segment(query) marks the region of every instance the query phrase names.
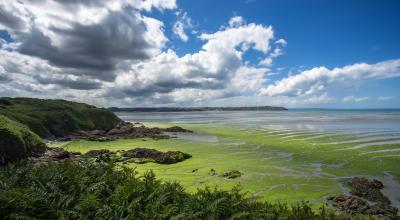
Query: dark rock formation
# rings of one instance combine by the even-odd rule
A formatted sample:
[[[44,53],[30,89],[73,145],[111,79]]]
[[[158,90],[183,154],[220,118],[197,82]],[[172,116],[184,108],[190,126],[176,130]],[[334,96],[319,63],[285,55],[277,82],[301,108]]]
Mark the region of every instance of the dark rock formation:
[[[69,136],[69,139],[84,139],[92,141],[111,141],[119,138],[169,138],[169,136],[164,134],[162,129],[156,127],[152,128],[146,127],[141,124],[134,124],[127,122],[121,122],[110,130],[102,130],[84,131],[80,131],[73,134]]]
[[[95,157],[106,154],[110,154],[112,152],[109,150],[105,149],[101,149],[99,150],[91,150],[85,153],[85,156],[91,157]]]
[[[168,132],[185,132],[192,133],[192,131],[190,130],[188,130],[178,126],[175,126],[171,127],[162,129],[163,131]]]
[[[105,149],[88,151],[85,156],[94,158],[98,161],[108,161],[112,160],[118,162],[123,162],[124,164],[131,163],[136,163],[141,164],[149,162],[164,164],[171,164],[175,163],[180,162],[189,158],[191,158],[191,154],[184,153],[179,151],[175,151],[161,152],[157,150],[153,149],[139,148],[129,150],[125,151],[123,150],[115,152],[110,151]]]
[[[383,189],[383,185],[380,181],[373,179],[375,180],[369,180],[366,178],[354,177],[351,182],[350,184],[351,188],[351,194],[357,196],[364,198],[370,201],[379,202],[386,204],[390,204],[390,200],[382,194],[381,189]]]
[[[228,178],[228,179],[232,179],[237,178],[242,176],[242,173],[240,171],[236,170],[230,170],[232,171],[227,171],[222,174],[221,173],[221,177]]]
[[[366,178],[358,177],[354,177],[349,185],[350,185],[350,195],[341,195],[328,197],[327,199],[330,204],[339,211],[347,213],[356,214],[356,213],[377,216],[383,219],[397,219],[397,215],[398,209],[394,207],[390,206],[390,201],[387,197],[382,194],[381,190],[385,186],[378,180],[369,180]]]
[[[212,169],[210,169],[209,175],[213,176],[217,175],[216,169],[215,171],[212,167]]]
[[[183,161],[192,157],[190,154],[184,153],[179,151],[175,151],[161,152],[157,150],[153,149],[139,148],[135,148],[137,149],[133,149],[123,152],[121,155],[128,160],[132,158],[137,160],[131,160],[132,162],[139,163],[153,162],[163,164],[171,164]]]
[[[68,136],[69,137],[64,137],[58,140],[83,139],[91,141],[112,141],[119,138],[151,138],[160,139],[169,138],[169,136],[162,132],[193,132],[178,126],[174,126],[169,128],[147,127],[142,124],[138,123],[134,123],[126,122],[122,121],[110,130],[100,130],[84,131],[80,131]]]
[[[35,163],[40,165],[42,164],[46,164],[52,162],[57,162],[55,163],[63,162],[68,159],[78,159],[79,157],[79,155],[75,154],[72,153],[67,151],[62,148],[48,148],[45,152],[44,154],[35,156],[36,157],[30,157],[29,159]]]

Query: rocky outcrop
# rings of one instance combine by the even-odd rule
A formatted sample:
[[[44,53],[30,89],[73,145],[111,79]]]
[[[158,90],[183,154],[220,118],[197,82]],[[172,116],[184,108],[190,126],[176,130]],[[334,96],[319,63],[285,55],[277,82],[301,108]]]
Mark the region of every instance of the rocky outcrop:
[[[181,127],[177,126],[172,126],[174,127],[164,128],[162,129],[163,131],[168,132],[181,132],[192,133],[193,131],[185,129]]]
[[[243,173],[237,170],[232,170],[226,171],[221,174],[218,175],[217,171],[216,170],[212,168],[208,174],[212,176],[216,176],[225,178],[229,179],[233,179],[241,177],[243,174]]]
[[[38,136],[32,132],[25,126],[4,116],[0,115],[0,165],[5,164],[9,162],[16,162],[22,159],[32,156],[40,155],[44,153],[46,149],[46,146]]]
[[[35,157],[31,157],[28,159],[36,164],[43,165],[53,162],[58,163],[59,163],[63,162],[69,159],[78,159],[80,154],[76,153],[72,153],[67,151],[62,148],[48,148],[45,152],[44,154],[33,156]]]
[[[171,164],[183,161],[192,157],[190,154],[184,153],[180,151],[175,151],[161,152],[157,150],[153,149],[141,148],[137,148],[135,149],[129,150],[122,153],[121,155],[125,158],[139,159],[139,162],[143,163],[144,162],[153,162],[163,164]],[[135,162],[135,160],[132,161]]]
[[[139,123],[121,122],[116,126],[109,130],[100,130],[84,131],[80,131],[69,136],[58,140],[84,139],[92,141],[111,141],[120,138],[154,138],[158,139],[169,138],[169,135],[164,134],[164,132],[190,132],[192,131],[177,126],[166,128],[151,127],[147,127]]]
[[[228,179],[232,179],[237,178],[242,176],[242,173],[240,171],[236,170],[230,170],[232,171],[227,171],[221,174],[221,177],[228,178]]]
[[[339,211],[347,213],[356,214],[356,213],[377,216],[383,219],[397,219],[397,215],[398,209],[390,205],[391,203],[389,199],[382,194],[381,190],[385,186],[378,180],[370,180],[366,178],[360,177],[354,177],[350,183],[350,195],[341,195],[328,197],[328,203],[330,204]]]
[[[136,163],[141,164],[151,162],[162,164],[170,164],[177,163],[193,157],[189,154],[178,151],[174,151],[162,152],[154,149],[140,148],[136,148],[129,150],[125,151],[123,150],[115,152],[110,151],[105,149],[88,151],[85,156],[89,157],[96,158],[96,160],[102,161],[113,160],[117,162],[123,162],[124,164],[129,163]]]
[[[105,149],[101,149],[99,150],[91,150],[85,153],[85,156],[91,157],[95,157],[103,155],[109,154],[112,152],[109,150]]]

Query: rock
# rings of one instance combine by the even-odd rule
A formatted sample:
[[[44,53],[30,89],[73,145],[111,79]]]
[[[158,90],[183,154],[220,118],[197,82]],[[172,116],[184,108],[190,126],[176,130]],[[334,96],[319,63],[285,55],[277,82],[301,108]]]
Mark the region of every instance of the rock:
[[[82,153],[80,152],[69,152],[72,153],[74,155],[82,155]]]
[[[76,159],[80,156],[79,155],[71,153],[67,151],[66,151],[62,148],[48,148],[44,154],[39,156],[29,158],[30,160],[37,164],[46,164],[52,162],[62,162],[68,159]]]
[[[119,138],[146,138],[161,139],[165,139],[170,137],[169,135],[163,134],[164,131],[175,132],[192,132],[177,126],[165,129],[163,129],[156,127],[146,127],[142,124],[138,123],[133,124],[129,122],[122,121],[114,127],[108,130],[103,130],[97,129],[99,130],[85,131],[78,131],[68,136],[63,137],[59,137],[58,140],[62,140],[83,139],[91,141],[112,141]]]
[[[338,195],[340,196],[335,196],[330,198],[330,199],[333,203],[332,205],[341,211],[343,211],[347,213],[353,213],[351,214],[358,213],[366,213],[366,212],[370,207],[369,208],[368,202],[358,197],[357,197],[350,195]]]
[[[89,141],[94,141],[103,142],[112,141],[116,140],[116,138],[104,136],[100,136],[102,137],[90,137],[86,139]]]
[[[372,206],[371,204],[370,209],[366,210],[366,212],[365,213],[369,215],[374,215],[379,216],[384,219],[400,219],[397,217],[398,209],[396,208],[385,204],[379,203],[373,205]]]
[[[55,160],[60,160],[64,159],[69,158],[72,154],[67,151],[66,151],[62,148],[48,148],[48,150],[44,153],[43,157],[47,157],[57,159]]]
[[[104,130],[94,130],[86,132],[89,133],[87,134],[93,136],[104,135],[106,132]]]
[[[191,132],[189,133],[193,132],[193,131],[185,129],[181,127],[177,126],[175,126],[171,127],[162,129],[163,131],[170,132]]]
[[[106,149],[102,149],[98,150],[91,150],[85,153],[85,156],[91,157],[95,157],[106,154],[110,154],[110,151]]]
[[[354,177],[351,182],[350,184],[351,188],[351,194],[361,197],[373,202],[381,202],[386,204],[390,204],[390,200],[382,194],[380,190],[383,188],[383,183],[378,180],[368,180],[367,178],[359,177]]]
[[[190,154],[184,153],[179,151],[175,151],[161,152],[157,150],[153,149],[141,148],[136,148],[124,152],[120,155],[128,159],[133,158],[140,158],[149,159],[147,160],[139,160],[142,162],[154,162],[162,164],[170,164],[177,163],[192,157]]]
[[[341,195],[328,197],[327,199],[331,205],[339,211],[347,213],[372,215],[377,216],[384,219],[397,219],[397,215],[398,209],[394,207],[390,206],[390,201],[387,197],[382,194],[381,190],[385,186],[378,180],[370,180],[366,178],[360,177],[354,177],[350,183],[350,191],[351,195]]]
[[[222,177],[229,178],[227,179],[232,179],[237,178],[242,176],[242,173],[240,171],[236,170],[233,170],[225,172],[220,176]]]
[[[119,135],[123,133],[120,129],[116,128],[115,128],[111,129],[111,130],[107,132],[107,135]]]
[[[99,150],[91,150],[85,153],[85,156],[93,158],[95,158],[97,162],[107,162],[112,160],[116,162],[121,162],[125,160],[115,152],[105,149],[101,149]]]
[[[212,168],[209,173],[209,175],[213,176],[217,175],[217,172]]]
[[[57,138],[57,141],[71,141],[72,140],[71,137],[60,137],[62,138]]]

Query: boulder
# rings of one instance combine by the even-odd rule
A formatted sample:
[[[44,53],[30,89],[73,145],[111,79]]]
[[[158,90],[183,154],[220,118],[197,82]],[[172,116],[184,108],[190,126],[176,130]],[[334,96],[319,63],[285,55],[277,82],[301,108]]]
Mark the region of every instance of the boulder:
[[[209,175],[213,176],[217,175],[217,174],[216,170],[212,168],[213,169],[210,169]]]
[[[242,173],[240,171],[236,170],[230,170],[232,171],[227,171],[222,174],[221,173],[221,177],[228,178],[228,179],[232,179],[237,178],[242,176]]]
[[[350,188],[350,195],[341,195],[328,197],[328,202],[336,209],[341,212],[356,214],[361,214],[372,215],[377,216],[383,219],[396,219],[398,209],[390,205],[390,201],[387,197],[382,194],[381,190],[384,186],[383,183],[378,180],[370,180],[366,178],[362,177],[354,177],[349,184]]]
[[[111,153],[110,150],[105,149],[101,149],[99,150],[91,150],[85,153],[85,156],[91,157],[95,157],[106,154],[110,154]]]
[[[350,184],[351,190],[351,194],[364,198],[370,201],[377,202],[381,202],[386,204],[390,204],[390,200],[381,193],[381,189],[383,188],[383,184],[379,180],[373,179],[375,180],[368,180],[367,178],[359,177],[354,177],[351,182]]]
[[[123,152],[121,155],[127,159],[134,158],[141,158],[140,163],[150,162],[154,162],[162,164],[171,164],[183,161],[192,157],[190,154],[184,153],[179,151],[175,151],[161,152],[155,149],[140,148],[136,148]],[[136,160],[130,160],[134,162]],[[145,159],[147,160],[142,160]]]
[[[30,157],[29,159],[35,163],[35,164],[44,165],[52,162],[59,163],[69,159],[75,159],[79,158],[79,155],[75,153],[76,154],[67,151],[62,148],[56,148],[58,147],[54,148],[48,148],[45,152],[44,154],[38,156]]]
[[[162,129],[163,131],[168,132],[189,132],[189,133],[193,132],[193,131],[185,129],[181,127],[178,126],[175,126],[171,127]]]
[[[44,154],[43,156],[45,157],[54,158],[56,161],[57,159],[60,160],[65,159],[70,157],[74,154],[69,153],[71,152],[66,151],[62,148],[48,148],[48,149]]]
[[[358,197],[350,195],[341,195],[337,196],[334,196],[327,199],[332,201],[332,205],[336,208],[347,213],[366,213],[366,211],[370,208],[368,202]]]

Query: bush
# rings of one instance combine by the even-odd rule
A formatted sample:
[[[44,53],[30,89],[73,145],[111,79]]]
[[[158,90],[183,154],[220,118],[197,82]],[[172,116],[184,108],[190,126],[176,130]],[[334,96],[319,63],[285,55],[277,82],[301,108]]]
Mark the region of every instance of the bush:
[[[285,204],[273,204],[256,200],[248,197],[236,187],[230,191],[206,188],[200,189],[194,194],[187,193],[182,186],[176,183],[158,181],[152,171],[140,176],[133,170],[126,167],[116,166],[112,163],[97,163],[84,160],[70,161],[63,164],[51,164],[44,166],[34,166],[28,163],[8,166],[0,168],[0,213],[4,219],[351,219],[339,216],[324,208],[314,212],[308,203],[302,203],[292,206]]]

